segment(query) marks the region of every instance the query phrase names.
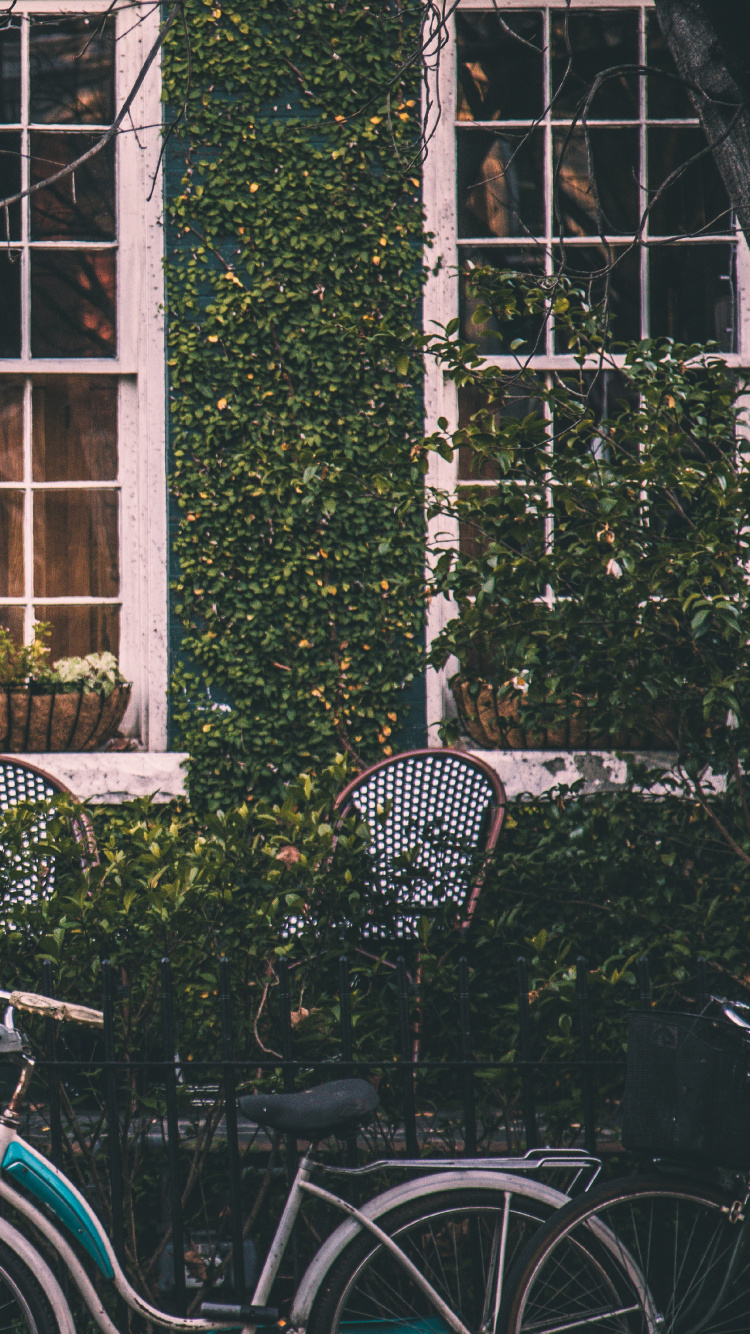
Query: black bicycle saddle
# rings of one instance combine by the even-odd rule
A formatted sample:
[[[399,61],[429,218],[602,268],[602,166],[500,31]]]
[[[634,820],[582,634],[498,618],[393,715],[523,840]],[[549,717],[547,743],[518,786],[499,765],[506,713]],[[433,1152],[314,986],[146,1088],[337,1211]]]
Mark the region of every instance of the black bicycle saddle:
[[[285,1094],[263,1094],[243,1096],[238,1100],[242,1114],[260,1125],[307,1138],[324,1138],[332,1134],[340,1134],[353,1129],[376,1109],[379,1103],[378,1093],[366,1080],[354,1078],[326,1083],[304,1092]]]

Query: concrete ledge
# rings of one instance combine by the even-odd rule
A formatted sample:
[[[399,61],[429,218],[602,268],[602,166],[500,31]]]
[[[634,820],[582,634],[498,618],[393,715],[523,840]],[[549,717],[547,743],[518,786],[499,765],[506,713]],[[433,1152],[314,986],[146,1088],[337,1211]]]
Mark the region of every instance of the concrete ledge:
[[[185,794],[184,764],[188,758],[187,753],[169,752],[113,752],[91,753],[57,752],[18,755],[18,759],[33,764],[68,786],[78,798],[96,804],[118,804],[136,797],[153,796],[155,801],[162,803]]]
[[[602,751],[570,752],[548,751],[497,751],[476,749],[466,746],[467,751],[493,768],[504,784],[508,798],[512,799],[524,793],[538,796],[559,784],[571,785],[579,780],[584,779],[583,793],[595,793],[618,790],[625,786],[627,779],[627,763],[610,752]],[[636,753],[635,758],[653,768],[670,769],[675,757],[667,752]]]

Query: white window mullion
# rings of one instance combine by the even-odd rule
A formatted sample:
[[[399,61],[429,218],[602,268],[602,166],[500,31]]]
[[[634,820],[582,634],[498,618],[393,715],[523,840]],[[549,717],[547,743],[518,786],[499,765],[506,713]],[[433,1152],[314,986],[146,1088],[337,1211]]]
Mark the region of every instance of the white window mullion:
[[[33,529],[32,450],[32,381],[28,376],[24,382],[23,427],[24,506],[23,546],[24,566],[24,596],[25,600],[24,629],[24,643],[30,643],[33,637],[34,612],[33,605],[34,553]]]
[[[21,189],[28,190],[30,176],[29,95],[30,74],[29,65],[29,18],[24,16],[21,23]],[[26,360],[30,355],[30,268],[29,243],[30,221],[29,217],[30,203],[28,195],[21,200],[21,355]]]

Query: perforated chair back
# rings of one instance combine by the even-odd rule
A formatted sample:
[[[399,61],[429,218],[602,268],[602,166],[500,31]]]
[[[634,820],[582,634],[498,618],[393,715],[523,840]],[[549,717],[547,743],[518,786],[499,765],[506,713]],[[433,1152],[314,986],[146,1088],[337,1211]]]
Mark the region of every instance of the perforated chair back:
[[[0,849],[0,902],[4,907],[16,903],[32,903],[51,894],[55,884],[55,864],[53,858],[42,859],[34,854],[34,840],[44,838],[48,822],[45,813],[41,812],[24,843],[24,853],[12,853],[12,885],[2,875],[2,849]],[[24,802],[42,802],[61,794],[73,795],[68,787],[37,767],[20,760],[15,756],[0,756],[0,811],[5,811]],[[81,859],[84,867],[98,863],[98,853],[92,827],[84,813],[73,821],[73,834],[81,848]]]
[[[371,870],[368,881],[374,920],[364,933],[372,937],[417,938],[419,917],[453,903],[460,924],[467,925],[475,909],[489,855],[498,840],[505,814],[506,798],[502,782],[488,766],[473,757],[447,748],[406,752],[375,764],[352,781],[338,796],[339,825],[354,809],[369,826]]]

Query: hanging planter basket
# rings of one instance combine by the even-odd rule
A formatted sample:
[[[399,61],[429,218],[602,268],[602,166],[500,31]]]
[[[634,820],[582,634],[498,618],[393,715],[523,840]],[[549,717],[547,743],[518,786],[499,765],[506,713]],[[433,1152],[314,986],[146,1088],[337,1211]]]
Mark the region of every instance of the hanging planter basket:
[[[670,750],[672,745],[670,738],[676,731],[676,717],[672,711],[656,710],[657,728],[650,734],[623,733],[611,739],[597,734],[586,724],[584,710],[574,705],[563,724],[553,728],[526,727],[523,723],[523,707],[518,698],[500,699],[498,687],[480,679],[466,677],[460,672],[449,681],[463,730],[481,748],[499,750],[583,750],[620,748]]]
[[[130,682],[115,687],[108,696],[97,690],[43,690],[30,686],[19,687],[11,686],[0,687],[0,750],[7,753],[42,752],[87,752],[101,749],[117,732],[128,704],[132,687]]]

